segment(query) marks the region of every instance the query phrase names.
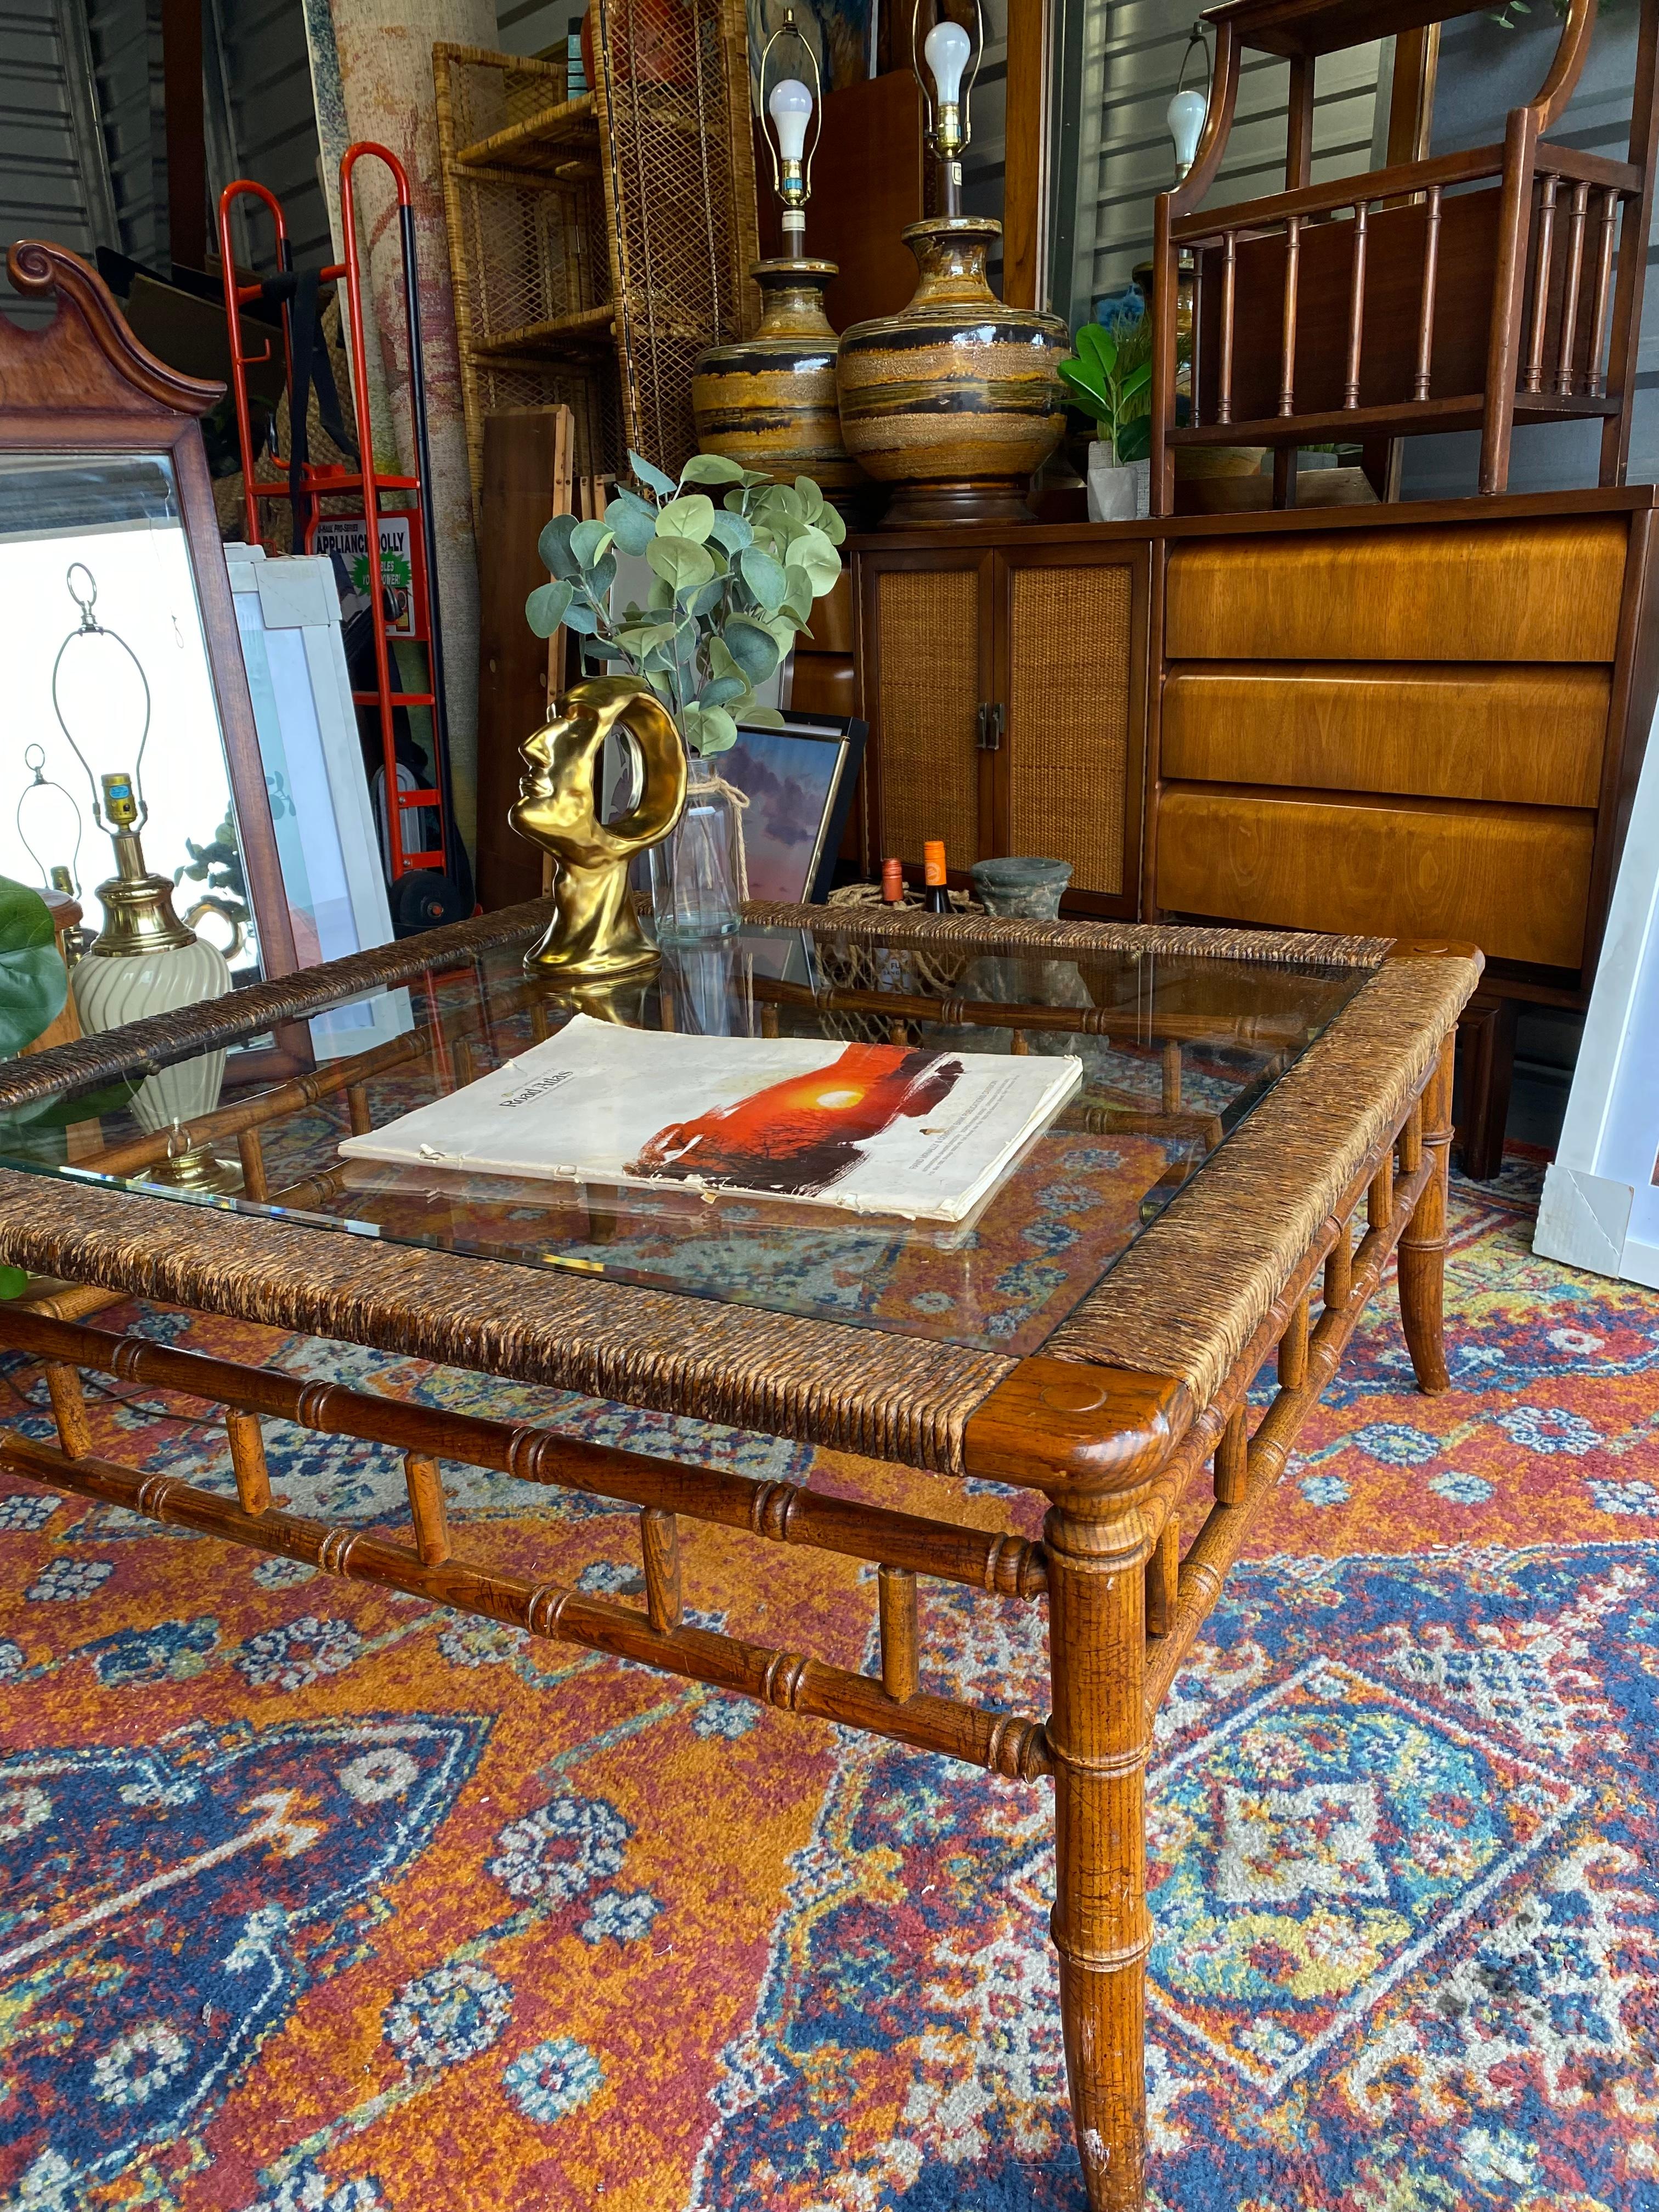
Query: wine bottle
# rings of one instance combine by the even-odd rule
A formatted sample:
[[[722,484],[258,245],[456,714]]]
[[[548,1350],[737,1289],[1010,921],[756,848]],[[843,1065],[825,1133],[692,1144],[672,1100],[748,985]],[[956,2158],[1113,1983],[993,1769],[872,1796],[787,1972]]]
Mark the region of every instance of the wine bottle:
[[[905,897],[902,861],[896,857],[890,857],[884,860],[882,866],[882,897],[884,903],[895,907],[902,906]]]
[[[930,914],[948,915],[951,909],[946,879],[945,847],[942,841],[927,841],[924,845],[924,909]]]

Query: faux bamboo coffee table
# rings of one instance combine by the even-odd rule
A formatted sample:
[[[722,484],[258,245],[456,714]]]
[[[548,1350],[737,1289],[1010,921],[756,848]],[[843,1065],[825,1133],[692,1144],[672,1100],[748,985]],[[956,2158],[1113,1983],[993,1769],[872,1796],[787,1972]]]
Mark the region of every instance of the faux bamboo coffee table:
[[[1170,928],[890,916],[883,908],[752,908],[738,937],[668,959],[657,980],[586,1009],[667,1027],[1078,1053],[1085,1085],[965,1232],[910,1231],[808,1210],[471,1179],[340,1161],[337,1144],[528,1048],[571,1011],[520,964],[547,916],[538,903],[343,962],[0,1067],[0,1256],[58,1280],[0,1310],[0,1342],[46,1362],[58,1445],[0,1431],[6,1472],[994,1771],[1055,1785],[1057,1948],[1070,2094],[1089,2204],[1123,2212],[1143,2203],[1146,1903],[1144,1783],[1153,1716],[1391,1257],[1419,1386],[1444,1389],[1441,1303],[1453,1029],[1481,963],[1462,946]],[[86,1327],[100,1293],[125,1293],[1044,1494],[1042,1541],[362,1394]],[[692,1626],[681,1616],[678,1528],[683,1516],[878,1565],[878,1676]],[[645,1607],[466,1564],[445,1514],[446,1459],[622,1501],[640,1509]],[[920,1688],[919,1575],[1049,1607],[1052,1709],[1047,1717],[986,1710]],[[80,1370],[186,1391],[223,1406],[237,1499],[93,1454]],[[260,1425],[272,1418],[404,1451],[409,1534],[305,1519],[272,1506]],[[211,1049],[274,1036],[306,1073],[226,1097],[203,1121],[155,1132],[157,1071]],[[1178,1502],[1208,1466],[1214,1495],[1183,1527]],[[1277,1391],[1253,1413],[1251,1382],[1276,1358]]]

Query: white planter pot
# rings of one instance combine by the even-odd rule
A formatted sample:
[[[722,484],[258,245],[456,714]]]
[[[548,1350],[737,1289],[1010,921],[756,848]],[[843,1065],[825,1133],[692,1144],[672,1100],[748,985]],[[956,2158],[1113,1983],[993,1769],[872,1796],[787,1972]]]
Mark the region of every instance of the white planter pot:
[[[1120,465],[1112,460],[1109,444],[1096,440],[1089,446],[1087,478],[1089,518],[1092,522],[1145,519],[1150,512],[1150,461],[1146,459]]]

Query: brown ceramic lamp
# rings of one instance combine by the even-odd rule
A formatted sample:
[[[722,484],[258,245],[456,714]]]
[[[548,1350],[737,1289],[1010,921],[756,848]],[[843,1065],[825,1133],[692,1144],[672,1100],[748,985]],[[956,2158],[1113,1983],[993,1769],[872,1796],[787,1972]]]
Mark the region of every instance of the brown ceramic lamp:
[[[821,83],[815,52],[793,21],[793,9],[763,51],[762,86],[781,41],[804,55],[811,82],[777,73],[766,102],[775,191],[781,204],[784,258],[752,264],[750,272],[763,293],[763,318],[755,336],[704,351],[693,371],[692,401],[700,447],[785,482],[807,475],[840,506],[866,482],[842,442],[836,388],[836,337],[824,313],[823,291],[838,272],[835,264],[804,257],[805,207],[810,196],[811,157],[821,126]]]
[[[988,248],[1002,234],[1000,222],[961,213],[962,155],[969,142],[969,97],[983,44],[983,15],[975,0],[975,33],[941,17],[915,53],[921,0],[916,0],[912,25],[913,65],[923,91],[928,143],[940,166],[942,216],[908,226],[902,234],[920,265],[920,281],[912,300],[900,313],[858,324],[842,336],[836,365],[844,444],[868,475],[896,487],[884,526],[962,520],[1032,520],[1025,496],[1031,477],[1057,444],[1065,426],[1065,398],[1056,365],[1069,349],[1069,331],[1058,317],[1006,306],[992,293],[984,271]],[[937,100],[929,92],[921,65],[924,58],[936,84]]]

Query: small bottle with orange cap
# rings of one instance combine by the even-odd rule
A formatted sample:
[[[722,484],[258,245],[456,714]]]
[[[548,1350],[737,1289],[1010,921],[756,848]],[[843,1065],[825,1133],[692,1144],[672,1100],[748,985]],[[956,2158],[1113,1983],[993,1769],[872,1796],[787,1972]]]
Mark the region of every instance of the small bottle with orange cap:
[[[928,841],[924,843],[924,909],[931,914],[949,915],[951,909],[948,888],[945,846],[943,841]]]

